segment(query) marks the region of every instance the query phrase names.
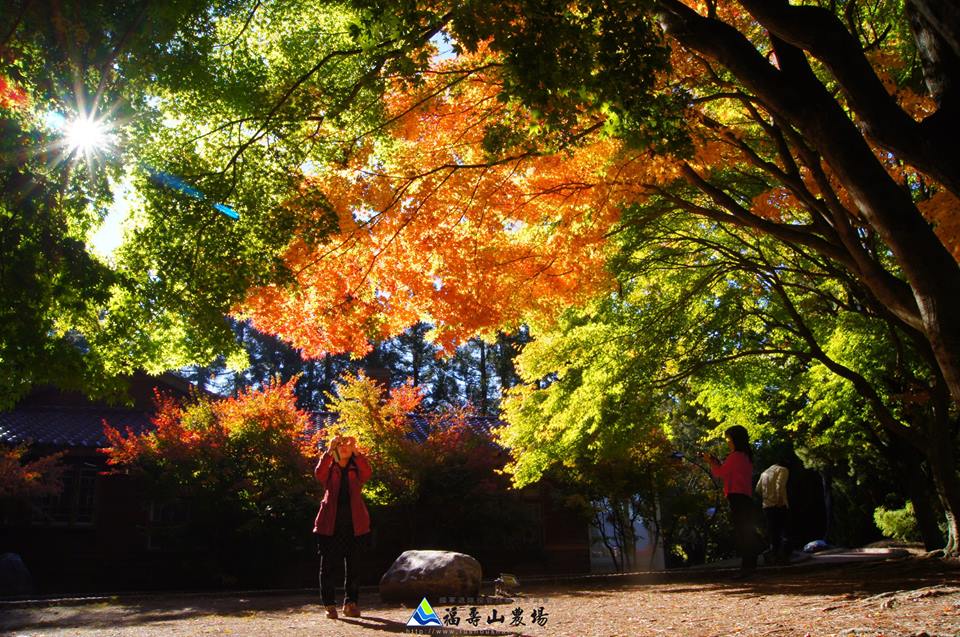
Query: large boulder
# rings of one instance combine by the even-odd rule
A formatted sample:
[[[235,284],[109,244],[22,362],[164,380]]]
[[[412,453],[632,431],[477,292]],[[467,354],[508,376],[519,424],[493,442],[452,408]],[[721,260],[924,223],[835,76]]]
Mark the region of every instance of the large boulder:
[[[379,586],[381,598],[385,601],[418,602],[424,597],[430,598],[447,597],[479,597],[481,581],[481,566],[475,558],[462,553],[433,550],[409,550],[401,554],[382,577]]]

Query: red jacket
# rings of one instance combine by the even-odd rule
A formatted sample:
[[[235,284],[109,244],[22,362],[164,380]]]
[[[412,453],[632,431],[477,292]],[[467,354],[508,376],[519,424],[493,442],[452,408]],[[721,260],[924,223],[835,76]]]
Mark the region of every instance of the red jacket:
[[[333,536],[337,513],[338,497],[342,476],[346,473],[350,496],[353,528],[356,537],[370,532],[370,521],[369,514],[361,494],[361,485],[371,477],[372,469],[367,459],[362,454],[354,453],[353,460],[343,469],[329,453],[325,452],[321,457],[315,469],[315,476],[325,489],[325,493],[315,520],[313,533],[321,535]]]
[[[732,494],[741,494],[752,496],[753,492],[753,484],[752,480],[753,468],[752,461],[746,453],[735,450],[728,455],[722,465],[711,458],[710,463],[712,473],[715,477],[722,478],[725,496]]]

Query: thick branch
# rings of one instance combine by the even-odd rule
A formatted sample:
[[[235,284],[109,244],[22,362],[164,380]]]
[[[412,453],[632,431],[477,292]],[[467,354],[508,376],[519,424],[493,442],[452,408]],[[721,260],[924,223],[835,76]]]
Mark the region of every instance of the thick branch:
[[[899,107],[894,98],[888,93],[866,57],[857,38],[849,32],[835,15],[824,8],[808,5],[792,6],[785,0],[740,0],[741,4],[766,28],[777,37],[798,48],[809,52],[827,66],[839,83],[851,106],[866,128],[868,134],[882,146],[941,181],[956,194],[960,194],[960,165],[951,159],[956,140],[939,134],[933,136]]]
[[[658,0],[663,25],[684,46],[719,61],[766,104],[774,115],[797,129],[826,160],[865,218],[892,252],[910,285],[923,321],[923,327],[955,401],[960,401],[960,290],[960,268],[917,209],[910,197],[887,173],[858,129],[822,83],[776,69],[763,58],[746,37],[730,25],[701,16],[677,0]]]
[[[773,288],[780,297],[788,314],[793,318],[798,332],[810,348],[810,356],[819,361],[833,373],[851,382],[857,391],[869,404],[874,414],[885,429],[902,438],[910,440],[921,452],[927,449],[927,439],[919,430],[905,426],[890,410],[871,383],[859,373],[834,360],[821,348],[817,339],[800,314],[782,283],[774,277],[771,281]]]
[[[824,255],[848,266],[853,265],[848,254],[837,246],[800,226],[794,226],[776,223],[753,214],[737,202],[728,194],[702,177],[690,165],[684,164],[682,171],[687,180],[711,198],[716,204],[729,211],[742,225],[760,230],[788,243],[798,243],[809,247]]]

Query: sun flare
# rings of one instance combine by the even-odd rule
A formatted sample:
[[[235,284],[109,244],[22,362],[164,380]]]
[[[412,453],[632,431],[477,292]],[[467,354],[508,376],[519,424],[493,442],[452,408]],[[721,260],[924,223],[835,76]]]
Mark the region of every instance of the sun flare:
[[[68,153],[79,152],[87,155],[107,149],[111,142],[110,128],[103,122],[93,118],[81,116],[65,124],[64,133],[64,141]]]

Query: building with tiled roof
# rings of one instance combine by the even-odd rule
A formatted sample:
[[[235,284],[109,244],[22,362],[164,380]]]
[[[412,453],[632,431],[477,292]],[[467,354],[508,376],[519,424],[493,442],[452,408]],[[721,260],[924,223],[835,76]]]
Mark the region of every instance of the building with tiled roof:
[[[129,406],[119,407],[88,399],[78,392],[63,391],[53,387],[37,387],[12,410],[0,413],[0,443],[10,445],[26,444],[65,449],[82,449],[93,450],[108,445],[102,426],[105,420],[115,426],[130,427],[136,434],[151,428],[150,416],[156,391],[177,396],[186,396],[195,389],[190,383],[172,374],[152,376],[138,372],[129,378],[126,400]]]
[[[0,511],[0,553],[11,551],[20,554],[33,573],[39,592],[83,591],[183,587],[196,570],[196,557],[181,557],[163,539],[180,522],[177,511],[150,501],[134,477],[107,472],[106,458],[99,450],[109,445],[103,430],[103,423],[140,433],[152,428],[153,401],[156,390],[186,397],[193,390],[187,382],[171,374],[154,378],[140,373],[130,379],[129,406],[119,407],[89,401],[81,395],[43,387],[35,391],[12,410],[0,414],[0,445],[28,445],[36,455],[65,450],[64,490],[59,496],[39,499],[16,511]],[[523,530],[531,566],[517,565],[516,559],[492,548],[482,561],[493,566],[507,559],[510,572],[589,572],[589,540],[586,523],[575,521],[568,511],[557,509],[554,500],[535,488],[505,497],[520,497],[537,524]],[[396,544],[407,525],[401,512],[382,511],[380,537],[389,540],[365,556],[373,565],[389,564],[400,549]],[[300,558],[296,573],[278,573],[278,585],[307,585],[315,579],[315,563]],[[410,437],[422,443],[435,421],[421,414],[409,415]],[[469,417],[466,423],[478,434],[489,436],[502,422],[491,417]],[[316,412],[312,421],[318,428],[328,426],[337,416],[329,412]],[[437,512],[436,524],[443,525],[443,512]]]
[[[44,407],[23,407],[0,415],[0,442],[11,445],[29,444],[63,448],[84,448],[95,449],[104,447],[108,445],[104,430],[104,421],[123,424],[125,431],[128,426],[135,434],[140,434],[152,428],[149,414],[143,410],[110,408]]]

